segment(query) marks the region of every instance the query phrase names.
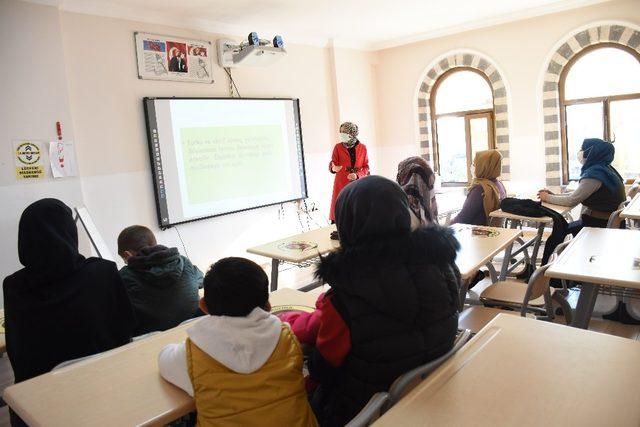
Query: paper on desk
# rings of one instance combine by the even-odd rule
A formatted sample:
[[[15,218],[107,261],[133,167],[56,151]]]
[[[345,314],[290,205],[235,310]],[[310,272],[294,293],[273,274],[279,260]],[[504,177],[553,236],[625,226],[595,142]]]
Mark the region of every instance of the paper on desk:
[[[76,176],[77,172],[75,155],[73,142],[69,141],[51,141],[49,144],[49,155],[52,173],[54,178],[58,178]]]

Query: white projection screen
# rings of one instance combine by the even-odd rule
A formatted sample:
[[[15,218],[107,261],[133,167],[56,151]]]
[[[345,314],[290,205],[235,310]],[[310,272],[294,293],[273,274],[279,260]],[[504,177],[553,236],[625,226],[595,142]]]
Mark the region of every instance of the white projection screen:
[[[149,148],[159,225],[163,229],[177,224],[307,198],[307,191],[298,99],[202,98],[143,98],[146,118]]]

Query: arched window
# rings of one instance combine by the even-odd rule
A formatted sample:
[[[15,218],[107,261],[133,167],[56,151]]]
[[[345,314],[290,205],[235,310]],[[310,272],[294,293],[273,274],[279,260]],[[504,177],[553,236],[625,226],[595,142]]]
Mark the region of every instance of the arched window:
[[[616,153],[613,165],[624,177],[631,178],[640,174],[640,55],[632,49],[613,43],[602,43],[586,48],[572,58],[562,71],[559,86],[561,122],[563,181],[579,179],[581,166],[576,157],[584,139],[594,137],[614,141]]]
[[[434,161],[436,169],[440,174],[443,183],[458,184],[467,184],[471,179],[470,167],[475,152],[495,147],[493,92],[489,81],[485,75],[476,69],[464,67],[458,67],[445,72],[435,83],[430,99],[432,118]]]

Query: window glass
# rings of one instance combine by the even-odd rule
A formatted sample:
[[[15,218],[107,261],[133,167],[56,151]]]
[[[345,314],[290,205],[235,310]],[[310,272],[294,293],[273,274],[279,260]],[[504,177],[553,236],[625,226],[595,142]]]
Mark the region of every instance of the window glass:
[[[438,87],[436,92],[435,109],[435,114],[438,115],[449,113],[493,108],[493,101],[491,87],[484,78],[477,73],[471,71],[464,70],[460,71],[456,71],[446,76],[442,82]]]
[[[564,93],[565,100],[579,99],[636,93],[640,93],[640,62],[632,55],[626,51],[619,48],[609,47],[603,47],[591,51],[578,59],[571,67],[566,77]]]

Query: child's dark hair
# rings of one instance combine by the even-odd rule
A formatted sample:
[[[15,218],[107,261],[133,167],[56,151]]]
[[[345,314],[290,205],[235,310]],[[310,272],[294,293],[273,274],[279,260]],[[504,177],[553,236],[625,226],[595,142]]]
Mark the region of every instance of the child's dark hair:
[[[122,257],[125,251],[130,251],[137,252],[144,247],[150,246],[154,246],[157,244],[155,236],[149,228],[141,225],[134,225],[126,228],[119,234],[117,242],[118,244],[118,254]]]
[[[243,317],[248,315],[255,307],[266,308],[269,296],[268,289],[268,277],[262,268],[253,261],[238,257],[228,257],[218,261],[210,267],[203,280],[204,294],[204,300],[210,315]]]

